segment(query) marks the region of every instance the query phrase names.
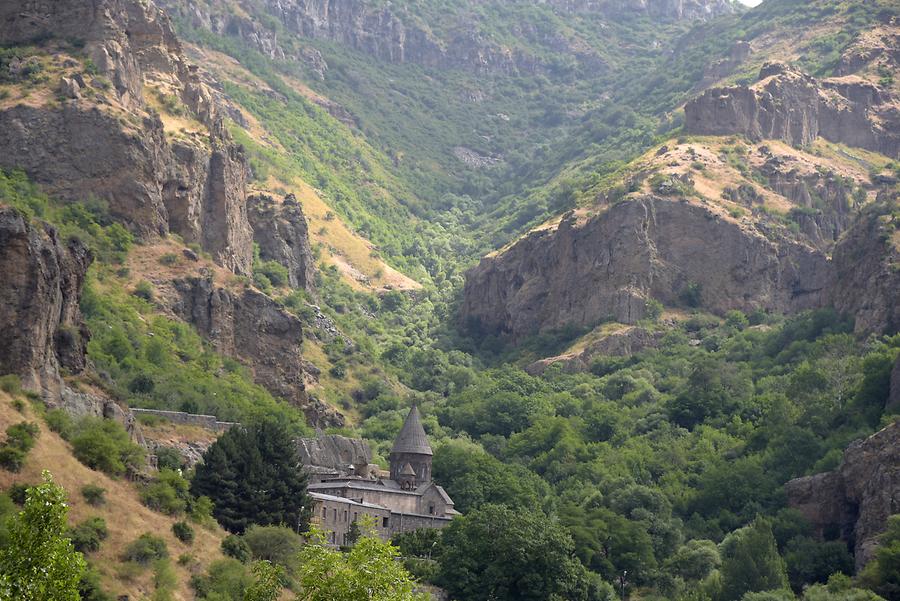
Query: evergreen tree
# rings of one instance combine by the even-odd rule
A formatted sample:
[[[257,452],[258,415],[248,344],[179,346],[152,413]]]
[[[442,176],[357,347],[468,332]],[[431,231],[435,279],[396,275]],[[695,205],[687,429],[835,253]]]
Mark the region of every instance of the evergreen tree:
[[[45,471],[43,483],[28,490],[24,510],[10,522],[7,544],[0,549],[0,601],[77,601],[81,598],[78,589],[86,564],[82,554],[76,551],[70,539],[66,537],[68,509],[64,490],[53,482],[49,472]]]
[[[734,601],[740,599],[746,592],[785,590],[789,589],[785,563],[778,552],[770,521],[758,517],[752,524],[731,534],[722,544],[722,580],[721,601]]]
[[[306,492],[307,478],[300,468],[294,442],[284,425],[273,421],[267,421],[245,427],[232,428],[217,440],[204,455],[203,462],[197,466],[191,487],[194,496],[206,495],[214,502],[213,515],[222,526],[231,532],[242,533],[250,524],[298,526],[305,529],[312,503]]]

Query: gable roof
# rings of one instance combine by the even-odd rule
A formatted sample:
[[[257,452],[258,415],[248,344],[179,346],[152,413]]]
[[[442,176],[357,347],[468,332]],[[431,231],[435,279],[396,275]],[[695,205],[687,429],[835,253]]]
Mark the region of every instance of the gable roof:
[[[422,425],[418,408],[414,405],[408,414],[401,430],[394,443],[390,453],[407,453],[427,455],[433,455],[433,453]]]

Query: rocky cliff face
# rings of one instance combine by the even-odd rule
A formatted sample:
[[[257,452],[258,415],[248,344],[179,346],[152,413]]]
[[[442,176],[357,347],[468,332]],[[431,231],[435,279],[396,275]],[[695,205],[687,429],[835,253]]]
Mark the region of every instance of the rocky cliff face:
[[[274,394],[299,406],[304,405],[307,400],[300,353],[303,337],[301,320],[282,309],[269,297],[253,289],[248,288],[239,293],[215,286],[211,278],[202,276],[182,279],[172,282],[180,297],[171,308],[179,317],[195,326],[199,332],[211,341],[218,352],[244,361],[252,368],[255,380]]]
[[[45,224],[30,221],[12,208],[0,208],[0,272],[3,276],[3,284],[0,288],[0,330],[3,334],[0,346],[0,373],[18,373],[26,387],[40,390],[48,399],[59,399],[63,389],[61,372],[80,373],[85,367],[85,350],[89,335],[79,310],[79,297],[86,272],[92,260],[91,254],[83,244],[76,240],[63,240],[55,229]]]
[[[702,135],[720,135],[743,134],[752,140],[779,139],[793,145],[807,145],[820,136],[831,141],[868,149],[896,158],[900,155],[900,112],[897,98],[877,85],[855,76],[849,76],[818,81],[791,67],[780,64],[767,64],[760,72],[759,80],[751,86],[735,86],[711,88],[685,105],[685,129],[687,133]]]
[[[93,195],[108,201],[111,213],[143,237],[174,231],[210,252],[217,262],[239,273],[248,273],[252,263],[252,238],[244,206],[248,166],[240,150],[230,141],[208,91],[185,60],[167,17],[152,4],[131,0],[59,1],[55,2],[0,3],[0,45],[28,45],[38,40],[47,53],[53,52],[55,78],[59,77],[60,103],[31,99],[0,111],[0,167],[21,168],[53,194],[63,199],[82,200]],[[158,115],[148,108],[144,94],[145,85],[183,105],[201,129],[191,136],[171,136]]]
[[[314,292],[315,262],[309,243],[308,225],[301,206],[293,195],[289,195],[280,203],[270,196],[263,194],[248,197],[249,218],[254,234],[254,240],[259,246],[261,259],[276,261],[288,270],[289,283],[291,287]]]
[[[900,331],[900,304],[897,299],[900,288],[900,252],[896,240],[896,232],[899,226],[895,212],[898,200],[896,194],[883,193],[880,201],[865,210],[836,246],[833,255],[834,273],[828,296],[829,302],[838,310],[854,317],[857,332],[880,332],[891,334]]]
[[[390,63],[410,63],[430,67],[473,70],[479,73],[531,73],[552,71],[553,66],[530,52],[498,43],[494,37],[479,30],[476,13],[456,20],[451,28],[439,36],[423,19],[400,4],[367,3],[354,0],[265,0],[262,5],[241,1],[241,13],[225,12],[193,0],[164,0],[165,7],[190,20],[193,26],[238,37],[272,58],[294,58],[320,71],[321,55],[310,49],[292,50],[279,43],[277,33],[261,24],[260,14],[254,19],[246,18],[261,7],[265,14],[277,18],[287,30],[306,38],[335,42]],[[594,13],[608,17],[642,15],[664,20],[699,20],[734,11],[736,5],[728,0],[552,0],[548,3],[559,13]],[[547,46],[575,57],[584,65],[601,69],[604,63],[600,55],[579,40],[557,33],[551,35],[530,23],[518,23],[513,34],[516,38]],[[460,2],[460,10],[466,12],[466,2]]]
[[[877,544],[877,539],[890,515],[900,512],[900,424],[894,423],[866,439],[851,444],[845,452],[841,466],[836,471],[792,480],[785,485],[789,504],[800,510],[821,534],[837,533],[854,548],[857,568],[864,566],[873,555]]]
[[[754,229],[719,216],[702,206],[676,200],[647,196],[615,205],[582,223],[573,217],[564,218],[557,228],[534,231],[499,255],[486,257],[467,274],[461,313],[465,324],[485,332],[510,334],[515,337],[569,325],[588,326],[610,318],[623,323],[634,323],[645,316],[646,299],[655,298],[667,304],[678,305],[688,289],[699,293],[701,306],[718,313],[737,308],[748,312],[760,308],[785,313],[821,305],[830,272],[825,254],[805,245],[785,239],[770,239]]]

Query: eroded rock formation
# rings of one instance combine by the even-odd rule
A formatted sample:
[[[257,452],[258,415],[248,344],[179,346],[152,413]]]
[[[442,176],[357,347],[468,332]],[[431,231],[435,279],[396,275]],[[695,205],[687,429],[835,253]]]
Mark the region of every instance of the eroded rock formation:
[[[796,146],[810,144],[819,136],[831,141],[869,149],[895,158],[900,156],[900,112],[897,99],[886,90],[862,78],[855,76],[817,80],[792,67],[777,63],[763,66],[756,84],[711,88],[685,105],[685,131],[690,134],[707,135],[742,134],[752,140],[779,139]]]
[[[307,402],[307,396],[302,365],[301,349],[303,337],[301,321],[280,307],[268,296],[252,288],[246,288],[239,292],[216,286],[210,277],[201,276],[175,280],[173,284],[179,296],[171,308],[176,315],[195,326],[202,335],[211,341],[217,352],[243,360],[252,369],[255,381],[273,394],[301,407]]]
[[[239,273],[249,273],[252,261],[252,239],[244,205],[248,166],[240,150],[228,137],[208,90],[187,63],[167,17],[152,4],[133,0],[63,0],[56,2],[8,2],[0,4],[0,45],[27,45],[38,40],[45,46],[58,43],[73,55],[54,67],[61,72],[60,88],[66,98],[60,103],[28,100],[0,112],[0,167],[25,169],[30,178],[59,198],[76,201],[94,196],[108,201],[111,214],[145,237],[172,231],[208,250],[217,262]],[[189,134],[171,137],[157,113],[150,109],[145,96],[145,86],[160,98],[181,104],[200,129]]]
[[[785,313],[820,306],[830,277],[826,254],[791,239],[770,239],[751,227],[720,217],[703,206],[650,195],[614,205],[596,216],[580,221],[570,215],[555,228],[534,231],[498,255],[488,256],[467,273],[461,314],[465,324],[488,333],[505,333],[516,337],[569,325],[590,326],[609,318],[629,325],[644,317],[648,297],[677,306],[689,289],[697,292],[704,308],[720,313],[737,308],[748,312],[761,308]]]
[[[898,299],[900,288],[900,254],[895,237],[898,226],[895,214],[897,203],[896,193],[883,193],[881,199],[874,205],[865,209],[854,224],[844,235],[834,249],[833,258],[834,273],[827,300],[839,311],[854,316],[856,331],[861,333],[876,332],[891,334],[900,331],[900,303]]]
[[[85,352],[89,334],[79,311],[79,299],[86,272],[92,260],[89,250],[77,239],[63,240],[56,229],[43,223],[31,221],[14,209],[0,207],[0,272],[3,276],[3,284],[0,288],[0,373],[18,374],[26,387],[40,390],[48,399],[59,399],[64,386],[61,378],[62,372],[77,374],[84,370],[86,362]]]
[[[877,537],[882,531],[889,516],[900,512],[900,423],[894,423],[864,440],[852,443],[846,450],[840,467],[836,471],[791,480],[785,486],[789,504],[801,511],[822,536],[838,536],[854,548],[857,569],[863,567],[873,555],[877,544]]]
[[[248,197],[248,213],[254,236],[254,240],[259,246],[261,259],[266,261],[273,260],[288,269],[289,286],[313,292],[315,284],[315,261],[309,243],[308,225],[301,206],[294,195],[290,194],[279,204],[270,195],[259,194]]]

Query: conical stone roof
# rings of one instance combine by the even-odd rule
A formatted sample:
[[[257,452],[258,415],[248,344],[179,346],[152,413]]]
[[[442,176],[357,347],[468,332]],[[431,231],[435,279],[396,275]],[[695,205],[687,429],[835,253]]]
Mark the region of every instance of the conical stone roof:
[[[428,441],[425,431],[421,423],[420,414],[417,407],[413,406],[406,418],[405,422],[392,447],[391,453],[408,453],[428,455],[434,455]]]

